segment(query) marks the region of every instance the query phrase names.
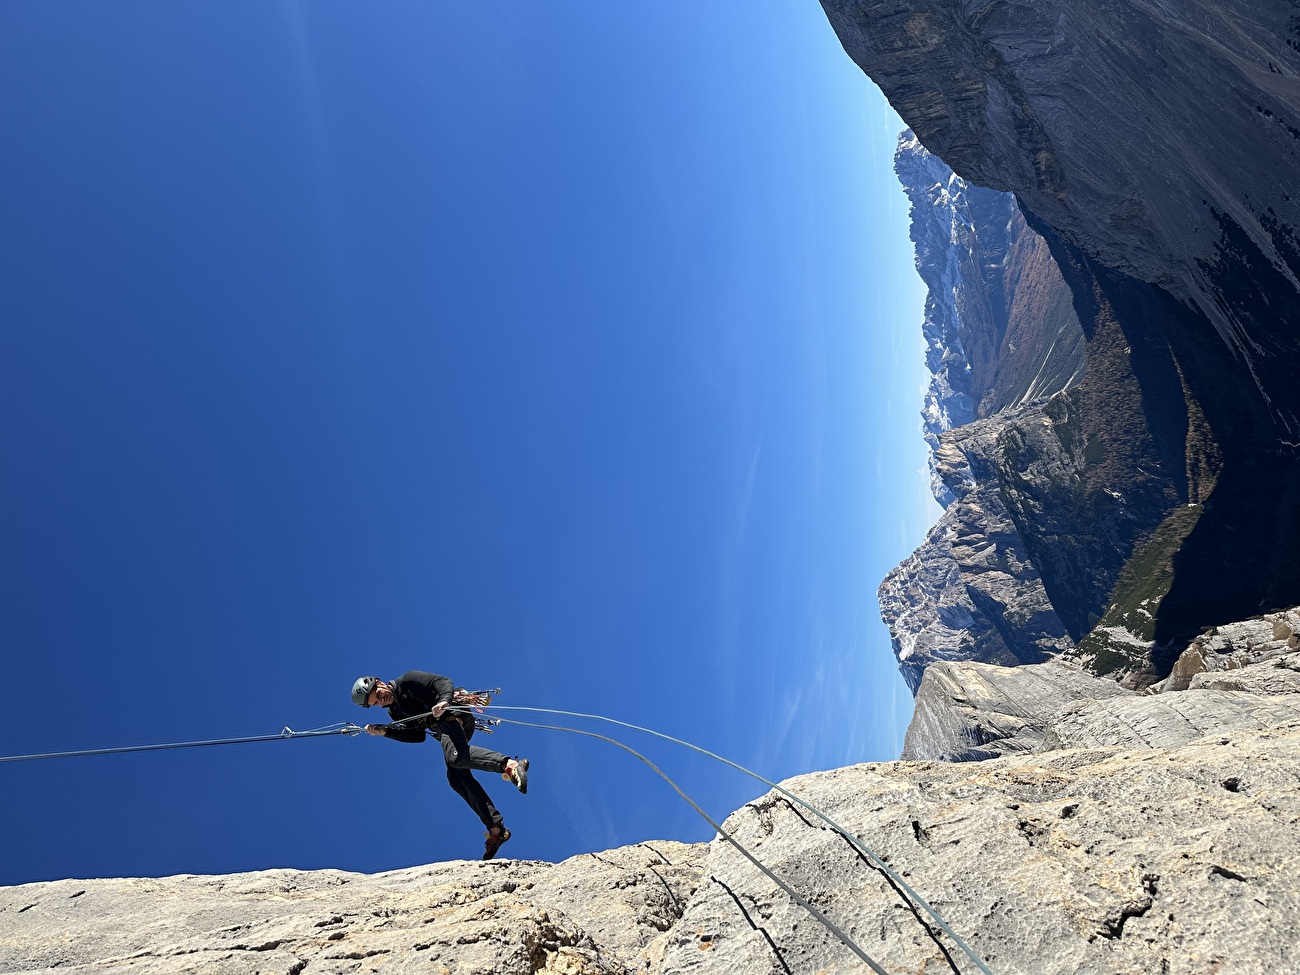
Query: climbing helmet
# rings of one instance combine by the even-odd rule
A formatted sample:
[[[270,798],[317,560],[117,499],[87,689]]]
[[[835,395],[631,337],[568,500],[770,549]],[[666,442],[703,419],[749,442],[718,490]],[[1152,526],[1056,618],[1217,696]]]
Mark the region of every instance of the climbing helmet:
[[[378,684],[378,678],[371,676],[366,676],[357,679],[352,688],[352,699],[354,703],[363,707],[369,707],[369,696]]]

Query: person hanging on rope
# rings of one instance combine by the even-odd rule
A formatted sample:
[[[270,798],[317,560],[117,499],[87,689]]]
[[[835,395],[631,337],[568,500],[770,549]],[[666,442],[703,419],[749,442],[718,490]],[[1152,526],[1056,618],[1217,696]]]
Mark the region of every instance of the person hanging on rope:
[[[386,707],[395,724],[367,724],[363,729],[369,734],[412,743],[424,742],[427,733],[440,741],[446,762],[448,782],[487,827],[484,860],[493,858],[511,834],[502,822],[502,816],[473,774],[474,770],[501,773],[503,779],[512,783],[523,793],[527,792],[529,760],[510,758],[498,752],[468,744],[474,730],[473,714],[467,709],[452,710],[455,686],[449,678],[435,674],[413,670],[388,683],[372,676],[357,678],[352,689],[353,702],[364,707]],[[409,723],[404,720],[421,716],[421,720]]]

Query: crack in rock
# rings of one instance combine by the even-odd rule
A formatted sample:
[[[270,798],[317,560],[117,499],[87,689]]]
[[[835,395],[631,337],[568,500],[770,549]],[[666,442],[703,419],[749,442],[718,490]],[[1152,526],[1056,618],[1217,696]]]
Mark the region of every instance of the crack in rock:
[[[354,951],[339,955],[328,955],[323,957],[329,960],[363,960],[380,955],[391,954],[391,949],[372,949],[368,951]]]
[[[1227,879],[1245,883],[1248,879],[1242,875],[1224,867],[1217,865],[1212,865],[1210,873],[1212,877],[1217,876]]]
[[[242,950],[258,952],[272,951],[287,943],[290,939],[273,939],[259,945],[245,945],[243,944],[232,946],[232,950]]]
[[[1159,875],[1146,873],[1142,877],[1143,896],[1124,904],[1117,917],[1103,919],[1100,936],[1109,940],[1117,940],[1122,938],[1125,926],[1130,918],[1145,916],[1151,908],[1158,893],[1156,883],[1159,879]]]

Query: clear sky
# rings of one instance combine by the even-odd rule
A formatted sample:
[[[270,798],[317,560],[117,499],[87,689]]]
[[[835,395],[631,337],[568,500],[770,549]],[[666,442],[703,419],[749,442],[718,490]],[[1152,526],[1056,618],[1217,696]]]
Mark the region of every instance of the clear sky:
[[[501,703],[599,712],[685,737],[773,777],[897,756],[911,706],[877,612],[876,585],[919,541],[932,517],[920,431],[922,286],[913,269],[905,198],[890,169],[900,121],[842,50],[815,0],[656,3],[357,0],[5,0],[0,10],[0,636],[5,696],[0,754],[264,734],[374,717],[349,703],[355,676],[432,669],[469,686],[505,686]],[[439,750],[362,736],[0,766],[0,885],[52,878],[230,872],[282,866],[375,870],[481,855],[481,826],[446,784]],[[502,855],[551,860],[647,839],[708,839],[710,829],[642,764],[600,741],[514,726],[483,742],[533,760],[530,795],[484,778],[514,834]],[[764,789],[728,768],[612,729],[649,754],[719,820]]]

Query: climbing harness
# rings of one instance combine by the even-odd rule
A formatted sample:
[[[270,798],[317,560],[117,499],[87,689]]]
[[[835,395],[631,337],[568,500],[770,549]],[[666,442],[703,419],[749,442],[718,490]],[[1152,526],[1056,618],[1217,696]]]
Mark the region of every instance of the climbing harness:
[[[444,716],[451,715],[458,716],[464,724],[466,719],[472,719],[475,731],[493,734],[493,728],[501,723],[500,719],[486,717],[484,711],[491,703],[493,695],[501,694],[501,688],[478,690],[468,690],[458,687],[453,694],[452,706],[443,712]],[[434,719],[433,711],[430,711],[388,723],[390,728],[400,728],[408,726],[427,731],[432,731],[428,726]]]
[[[463,688],[457,688],[453,695],[453,705],[458,705],[466,709],[474,718],[475,730],[489,734],[493,733],[493,727],[500,724],[500,720],[485,717],[485,709],[492,704],[493,695],[500,695],[503,690],[499,687],[485,690],[467,690]]]
[[[341,735],[355,736],[362,732],[362,728],[349,721],[306,731],[296,731],[286,726],[279,734],[271,735],[138,745],[12,756],[0,756],[0,763],[61,758],[80,757],[188,748]]]

